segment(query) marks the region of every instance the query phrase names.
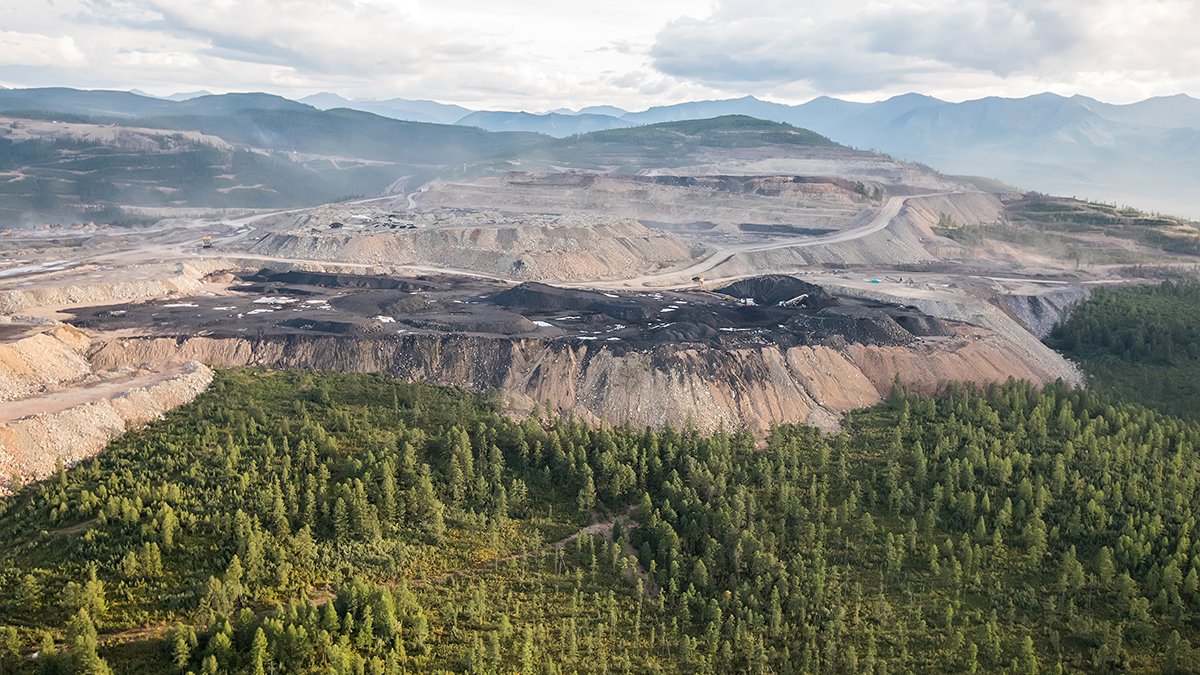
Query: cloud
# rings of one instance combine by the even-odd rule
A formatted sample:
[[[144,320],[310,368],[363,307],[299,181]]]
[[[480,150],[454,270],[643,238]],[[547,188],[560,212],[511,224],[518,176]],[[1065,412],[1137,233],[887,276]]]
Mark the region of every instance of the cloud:
[[[649,68],[647,53],[661,25],[695,5],[694,0],[610,0],[602,6],[572,6],[551,0],[275,0],[10,0],[0,4],[0,25],[23,38],[0,53],[0,80],[20,86],[66,85],[141,89],[158,93],[205,88],[212,91],[265,90],[295,97],[324,90],[355,96],[433,98],[479,107],[539,108],[606,103],[619,96],[624,104],[657,104],[660,90],[713,93],[702,85],[680,83]],[[658,84],[634,88],[615,85],[613,79],[632,72],[648,72]],[[26,36],[58,36],[73,40],[74,52],[48,38],[38,42]]]
[[[433,98],[481,109],[547,109],[611,103],[629,109],[689,100],[755,95],[791,103],[826,93],[864,100],[915,90],[950,99],[992,95],[1023,95],[1047,90],[1129,100],[1165,93],[1200,93],[1200,3],[1191,0],[847,0],[837,3],[803,0],[614,0],[592,5],[546,0],[43,0],[6,0],[0,7],[0,80],[12,85],[136,88],[163,94],[183,90],[237,91],[262,90],[294,97],[330,90],[347,96]]]
[[[419,73],[437,63],[467,61],[480,63],[503,56],[499,50],[455,35],[423,20],[416,2],[381,2],[358,0],[218,0],[212,5],[186,0],[150,0],[161,14],[168,30],[209,42],[208,55],[231,60],[286,65],[300,72],[348,77],[392,76]]]
[[[85,64],[87,59],[70,36],[52,37],[35,33],[25,33],[9,31],[0,31],[0,66],[38,66],[63,64],[77,66]]]
[[[913,6],[871,7],[855,22],[857,31],[867,37],[867,47],[873,52],[899,58],[911,57],[926,58],[954,68],[967,68],[989,72],[1002,76],[1036,67],[1045,59],[1070,49],[1078,39],[1071,29],[1071,21],[1043,5],[1023,7],[1017,3],[976,0],[940,6]]]
[[[841,94],[897,88],[957,86],[967,74],[980,86],[993,87],[1009,82],[1073,85],[1099,73],[1127,73],[1121,80],[1127,85],[1148,67],[1172,74],[1176,81],[1200,76],[1195,40],[1185,37],[1200,30],[1200,13],[1195,2],[1170,0],[1130,3],[1119,0],[946,0],[922,1],[852,0],[840,3],[784,2],[769,0],[722,0],[707,17],[672,20],[659,32],[651,52],[654,67],[666,74],[717,87],[747,85],[750,90],[770,89]]]

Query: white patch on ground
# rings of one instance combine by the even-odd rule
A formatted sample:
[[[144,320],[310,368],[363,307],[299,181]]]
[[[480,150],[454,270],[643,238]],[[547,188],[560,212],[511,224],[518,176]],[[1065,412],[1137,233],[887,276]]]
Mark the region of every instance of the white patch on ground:
[[[171,303],[169,304],[164,304],[163,307],[169,307],[167,308],[178,307],[198,307],[198,305],[190,303]]]
[[[276,310],[272,309],[257,309],[249,312],[246,314],[252,315],[266,313],[272,313]]]
[[[294,298],[280,296],[278,297],[263,297],[253,301],[256,304],[266,304],[281,305],[293,303],[298,301]]]
[[[395,321],[394,317],[380,315],[373,317],[374,320],[383,323],[394,323]]]
[[[543,327],[554,327],[549,322],[535,320],[531,322],[536,326]]]
[[[70,264],[70,260],[59,260],[46,263],[22,267],[18,267],[2,271],[0,271],[0,277],[12,276],[22,274],[65,270]]]

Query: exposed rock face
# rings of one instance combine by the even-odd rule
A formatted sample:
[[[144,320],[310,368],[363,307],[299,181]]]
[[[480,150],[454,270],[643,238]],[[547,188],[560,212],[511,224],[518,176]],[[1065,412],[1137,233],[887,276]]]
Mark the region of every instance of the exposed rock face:
[[[34,415],[0,426],[0,473],[6,477],[17,474],[25,481],[43,479],[52,474],[59,457],[69,466],[97,454],[115,437],[121,435],[129,424],[141,424],[160,416],[169,410],[191,401],[209,385],[213,376],[212,370],[199,363],[186,364],[182,373],[159,383],[130,390],[109,399],[103,399],[55,413]]]
[[[1017,319],[1032,333],[1041,339],[1048,336],[1056,323],[1064,319],[1072,306],[1088,297],[1085,289],[1073,287],[1057,288],[1042,293],[1027,295],[1004,295],[1000,298]]]
[[[948,320],[964,322],[983,327],[995,339],[1005,344],[1005,350],[1015,362],[1037,364],[1037,369],[1051,374],[1045,382],[1061,379],[1068,385],[1081,385],[1086,381],[1078,368],[1041,342],[1005,312],[989,303],[966,297],[954,298],[939,298],[910,295],[899,295],[882,289],[876,290],[829,284],[828,289],[841,295],[874,300],[881,302],[902,302],[919,310],[926,315]],[[980,382],[988,380],[982,376],[968,375],[957,379]]]
[[[554,410],[586,419],[654,426],[691,423],[703,430],[745,427],[761,432],[773,422],[805,422],[833,430],[843,412],[878,402],[886,395],[898,371],[905,383],[930,394],[951,380],[983,382],[1002,381],[1011,376],[1044,385],[1061,374],[989,332],[898,346],[852,344],[840,349],[821,345],[785,348],[778,346],[726,350],[669,345],[619,354],[605,347],[573,346],[546,340],[423,335],[391,336],[374,339],[292,336],[259,339],[167,338],[129,338],[96,343],[90,358],[98,369],[196,360],[216,366],[260,365],[266,367],[368,372],[384,371],[403,377],[480,390],[497,389],[516,414],[526,414],[534,405],[548,402]]]
[[[673,235],[645,228],[636,220],[538,216],[516,219],[494,214],[469,214],[450,224],[382,232],[308,228],[271,233],[251,247],[251,253],[280,257],[364,264],[423,265],[480,272],[523,279],[551,279],[564,280],[622,278],[651,269],[686,264],[694,259],[693,247]]]
[[[61,327],[18,340],[12,343],[0,345],[0,401],[7,401],[25,397],[46,387],[82,379],[93,372],[84,354],[91,340],[80,331],[70,326]]]
[[[879,186],[836,178],[809,176],[693,176],[578,173],[533,173],[511,172],[507,176],[483,178],[469,183],[436,182],[420,195],[421,208],[569,214],[589,213],[608,218],[616,216],[664,226],[703,222],[710,227],[753,223],[794,224],[800,222],[811,228],[844,228],[868,202],[864,193]]]
[[[0,292],[0,314],[12,314],[35,307],[110,302],[139,298],[164,296],[170,294],[186,294],[196,291],[202,284],[202,278],[211,271],[221,268],[222,263],[212,260],[198,260],[193,263],[179,263],[173,266],[173,270],[152,278],[123,281],[108,281],[97,283],[49,284],[28,290],[9,290]]]

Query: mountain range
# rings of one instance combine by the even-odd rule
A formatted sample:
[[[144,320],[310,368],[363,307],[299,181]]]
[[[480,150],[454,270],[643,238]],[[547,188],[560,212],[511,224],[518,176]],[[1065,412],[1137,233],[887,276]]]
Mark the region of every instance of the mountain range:
[[[921,162],[945,173],[988,176],[1030,190],[1124,204],[1200,219],[1200,200],[1192,191],[1200,176],[1200,100],[1181,94],[1122,105],[1104,103],[1088,97],[1045,93],[1018,99],[992,97],[956,103],[918,94],[906,94],[870,104],[822,97],[794,107],[747,97],[733,99],[689,102],[634,112],[587,115],[587,122],[563,123],[572,118],[559,112],[540,115],[506,112],[474,113],[457,122],[491,130],[518,129],[556,136],[598,129],[737,114],[804,127],[845,145],[883,152],[905,160]]]
[[[469,113],[454,123],[492,131],[521,130],[559,137],[598,130],[726,115],[745,115],[807,128],[845,145],[883,152],[906,160],[924,163],[946,173],[988,176],[1030,190],[1124,204],[1200,219],[1200,202],[1192,188],[1200,179],[1200,100],[1181,94],[1117,106],[1079,95],[1068,97],[1047,93],[1016,99],[993,97],[955,103],[912,93],[869,104],[821,97],[795,107],[751,98],[687,102],[633,113],[610,107],[543,113],[484,111]],[[363,104],[347,101],[350,108]]]
[[[1015,99],[993,97],[954,103],[919,94],[906,94],[870,104],[822,97],[794,107],[747,96],[733,99],[688,102],[633,112],[610,106],[546,112],[474,111],[460,106],[422,100],[351,100],[325,92],[294,101],[263,93],[212,95],[179,94],[162,99],[125,92],[49,88],[0,90],[0,111],[42,111],[86,115],[103,119],[224,117],[250,109],[289,112],[302,118],[320,110],[339,114],[340,135],[354,136],[355,119],[371,129],[383,123],[347,114],[352,110],[394,120],[474,127],[485,130],[532,132],[558,138],[596,131],[727,115],[743,115],[809,129],[845,145],[884,152],[901,159],[923,163],[945,173],[988,176],[1028,190],[1114,202],[1200,219],[1200,199],[1193,194],[1193,187],[1200,179],[1200,100],[1182,94],[1123,105],[1109,104],[1084,96],[1065,97],[1050,93]]]

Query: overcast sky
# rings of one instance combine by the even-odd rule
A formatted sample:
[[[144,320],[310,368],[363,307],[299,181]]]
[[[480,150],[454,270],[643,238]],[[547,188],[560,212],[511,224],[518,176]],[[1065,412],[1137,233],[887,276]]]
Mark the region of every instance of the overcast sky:
[[[784,103],[800,103],[822,94],[866,102],[913,90],[955,102],[989,95],[1023,96],[1048,90],[1065,95],[1080,93],[1116,104],[1183,92],[1200,98],[1200,0],[948,0],[893,2],[886,0],[714,0],[608,0],[600,4],[534,0],[7,0],[0,7],[0,84],[11,87],[58,86],[143,90],[160,96],[179,91],[265,91],[295,98],[325,90],[350,97],[434,99],[477,109],[543,110],[609,103],[630,110],[689,100],[750,95]]]

